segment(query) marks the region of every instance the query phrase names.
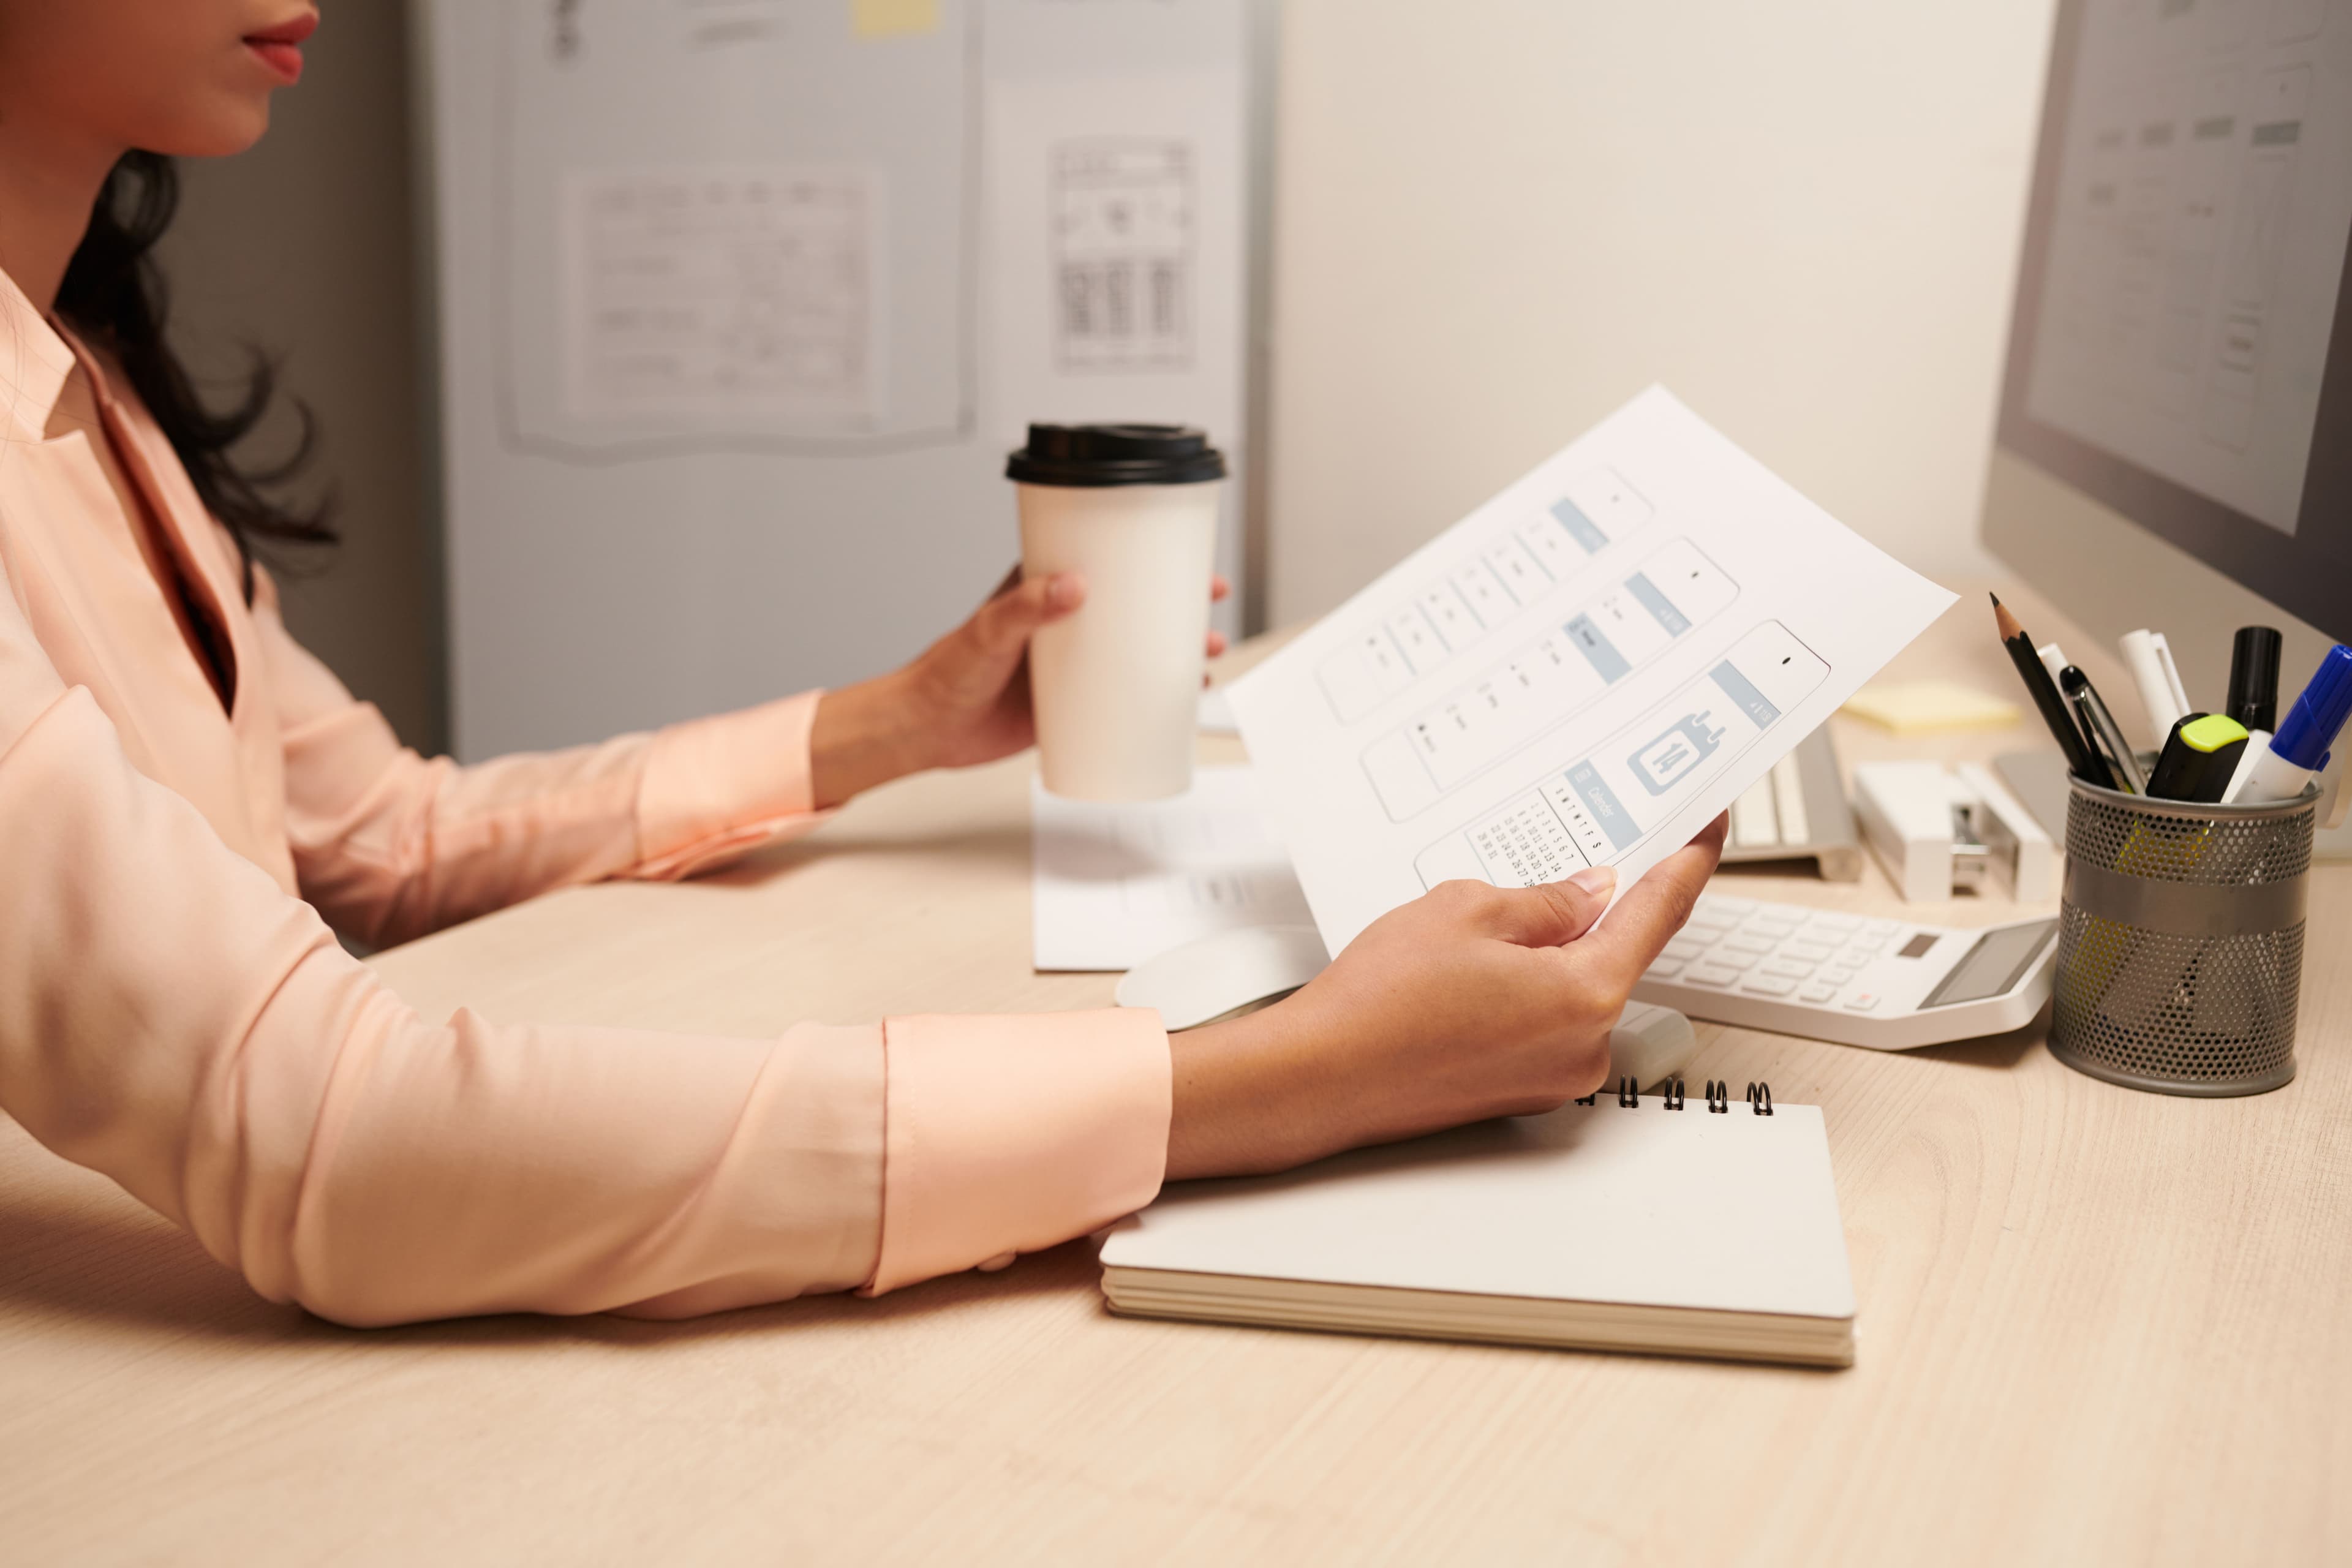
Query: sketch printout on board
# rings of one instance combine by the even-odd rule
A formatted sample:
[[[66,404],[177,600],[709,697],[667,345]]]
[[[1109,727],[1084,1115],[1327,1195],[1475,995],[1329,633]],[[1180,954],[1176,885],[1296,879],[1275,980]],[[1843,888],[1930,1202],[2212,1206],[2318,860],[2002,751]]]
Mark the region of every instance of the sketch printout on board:
[[[1032,784],[1034,966],[1042,971],[1123,971],[1189,942],[1234,929],[1307,923],[1308,910],[1279,840],[1266,820],[1251,767],[1197,768],[1192,791],[1171,800],[1113,805],[1061,800]]]
[[[879,311],[872,288],[880,244],[879,195],[870,171],[774,166],[730,169],[574,172],[566,181],[567,391],[571,413],[585,419],[645,414],[686,418],[748,414],[865,418],[878,413]]]
[[[1055,154],[1056,349],[1065,369],[1190,368],[1192,279],[1192,158],[1183,141],[1140,138],[1091,138],[1061,143]]]
[[[1951,605],[1954,595],[1886,557],[1744,454],[1661,388],[1652,388],[1407,559],[1228,689],[1264,795],[1328,946],[1335,953],[1374,919],[1445,880],[1466,878],[1514,888],[1560,879],[1593,864],[1618,867],[1622,889],[1690,839]]]

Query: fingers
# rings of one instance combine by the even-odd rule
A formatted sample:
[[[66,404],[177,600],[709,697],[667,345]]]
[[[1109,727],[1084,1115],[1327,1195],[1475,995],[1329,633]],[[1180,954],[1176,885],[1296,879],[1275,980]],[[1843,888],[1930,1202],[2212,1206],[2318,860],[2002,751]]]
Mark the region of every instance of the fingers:
[[[1488,927],[1498,936],[1525,947],[1557,947],[1583,937],[1606,909],[1618,877],[1612,867],[1589,868],[1562,881],[1514,889],[1492,889]]]
[[[1692,841],[1693,845],[1708,847],[1718,857],[1727,839],[1729,818],[1727,811],[1717,815]]]
[[[1232,584],[1222,574],[1213,574],[1211,580],[1210,596],[1213,603],[1223,601],[1230,596],[1232,592]]]
[[[1215,658],[1225,652],[1229,645],[1226,637],[1220,631],[1212,628],[1206,635],[1206,653],[1209,658]]]
[[[1684,924],[1718,862],[1724,826],[1720,818],[1689,845],[1656,866],[1622,895],[1606,923],[1577,944],[1579,961],[1600,966],[1595,977],[1602,983],[1630,987]]]
[[[1037,628],[1076,610],[1085,602],[1085,580],[1076,573],[1060,573],[1040,579],[1022,581],[984,604],[970,623],[974,638],[982,653],[1000,658],[1019,653]]]

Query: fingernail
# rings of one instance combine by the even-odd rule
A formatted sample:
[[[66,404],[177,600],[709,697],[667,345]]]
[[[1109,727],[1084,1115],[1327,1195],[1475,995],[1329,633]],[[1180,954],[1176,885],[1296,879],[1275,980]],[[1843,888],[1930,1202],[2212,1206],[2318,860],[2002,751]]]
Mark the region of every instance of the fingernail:
[[[1606,898],[1617,884],[1618,875],[1613,866],[1598,866],[1588,868],[1572,875],[1569,880],[1583,890],[1597,897]]]
[[[1077,604],[1084,595],[1084,580],[1078,574],[1066,572],[1055,574],[1049,582],[1047,587],[1047,603],[1054,607],[1065,607]]]

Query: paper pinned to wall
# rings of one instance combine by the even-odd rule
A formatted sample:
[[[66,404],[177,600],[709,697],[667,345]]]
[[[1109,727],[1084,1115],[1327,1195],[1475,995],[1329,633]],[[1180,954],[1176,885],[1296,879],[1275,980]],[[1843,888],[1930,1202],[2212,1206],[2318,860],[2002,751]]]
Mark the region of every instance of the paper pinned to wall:
[[[1062,800],[1032,784],[1034,966],[1042,971],[1124,971],[1183,943],[1229,930],[1307,923],[1307,907],[1247,765],[1196,769],[1193,790],[1173,800],[1115,805]]]
[[[860,37],[879,38],[932,32],[940,26],[940,0],[851,0],[853,28]]]
[[[1240,355],[1246,302],[1241,239],[1245,190],[1240,121],[1241,69],[1233,66],[1122,76],[992,79],[989,103],[990,273],[987,407],[1009,436],[1029,418],[1153,419],[1202,424],[1229,449],[1239,438],[1244,367]]]
[[[1888,558],[1766,470],[1662,389],[1654,387],[1423,547],[1228,689],[1264,792],[1329,950],[1336,953],[1374,919],[1445,880],[1468,878],[1511,888],[1559,880],[1589,866],[1614,865],[1625,888],[1728,806],[1952,603],[1955,596]]]
[[[1182,138],[1091,137],[1060,142],[1053,154],[1055,289],[1055,344],[1057,365],[1069,371],[1188,371],[1193,363],[1192,321],[1197,265],[1195,153],[1192,142]]]
[[[866,419],[884,411],[882,310],[877,295],[885,235],[880,176],[873,170],[782,165],[575,171],[565,182],[566,390],[570,413],[583,420]]]

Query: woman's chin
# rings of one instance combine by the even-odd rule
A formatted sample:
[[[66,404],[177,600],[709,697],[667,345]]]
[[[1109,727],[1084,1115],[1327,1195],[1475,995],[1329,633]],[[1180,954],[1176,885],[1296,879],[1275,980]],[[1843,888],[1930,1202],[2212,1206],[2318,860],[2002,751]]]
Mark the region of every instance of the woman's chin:
[[[271,119],[268,95],[238,96],[232,101],[208,103],[202,111],[175,116],[166,123],[150,126],[134,142],[142,150],[172,157],[204,158],[230,156],[248,150],[266,134]]]

